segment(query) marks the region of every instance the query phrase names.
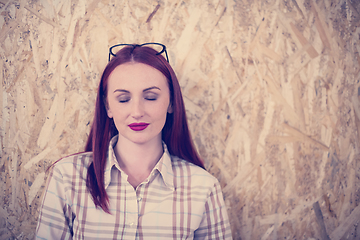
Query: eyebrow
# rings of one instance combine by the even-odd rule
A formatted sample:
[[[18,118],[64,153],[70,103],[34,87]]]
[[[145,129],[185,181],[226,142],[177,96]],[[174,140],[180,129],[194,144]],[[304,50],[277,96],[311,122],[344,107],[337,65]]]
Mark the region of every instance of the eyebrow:
[[[146,88],[142,91],[145,92],[153,89],[157,89],[161,91],[161,89],[159,87],[153,86],[152,87]],[[117,89],[113,91],[115,92],[113,93],[118,92],[131,93],[127,90],[123,89]]]
[[[147,88],[142,91],[145,92],[150,90],[155,89],[162,90],[158,87],[154,86]]]
[[[115,92],[113,93],[118,92],[131,93],[129,91],[122,89],[117,89],[113,91]]]

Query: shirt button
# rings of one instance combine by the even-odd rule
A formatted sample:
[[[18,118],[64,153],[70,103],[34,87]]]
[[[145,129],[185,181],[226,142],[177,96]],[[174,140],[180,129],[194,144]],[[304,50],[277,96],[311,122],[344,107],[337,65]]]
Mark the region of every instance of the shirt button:
[[[142,198],[140,196],[137,200],[138,202],[142,201]]]
[[[134,224],[134,222],[132,222],[131,221],[130,226],[133,226]]]

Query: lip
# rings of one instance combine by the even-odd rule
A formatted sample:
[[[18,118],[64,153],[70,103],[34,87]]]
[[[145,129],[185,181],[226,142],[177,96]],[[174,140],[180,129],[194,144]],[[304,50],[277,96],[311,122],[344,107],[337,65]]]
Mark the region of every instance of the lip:
[[[133,123],[128,125],[130,128],[131,129],[134,131],[141,131],[147,128],[149,124],[150,123],[146,123],[142,122],[140,123]]]

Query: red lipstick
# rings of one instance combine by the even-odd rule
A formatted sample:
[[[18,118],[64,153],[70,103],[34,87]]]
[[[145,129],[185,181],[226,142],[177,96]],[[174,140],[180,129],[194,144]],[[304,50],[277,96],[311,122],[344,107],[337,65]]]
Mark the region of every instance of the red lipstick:
[[[141,131],[145,129],[146,129],[149,124],[148,123],[144,123],[143,122],[139,123],[133,123],[128,125],[130,128],[131,129],[134,131]]]

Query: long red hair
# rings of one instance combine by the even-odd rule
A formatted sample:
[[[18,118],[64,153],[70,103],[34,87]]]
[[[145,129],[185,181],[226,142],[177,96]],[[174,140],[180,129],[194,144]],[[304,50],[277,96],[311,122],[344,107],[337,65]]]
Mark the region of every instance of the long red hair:
[[[85,151],[93,151],[93,161],[88,169],[86,183],[96,207],[101,207],[105,212],[110,213],[108,205],[109,201],[104,184],[104,172],[109,144],[112,137],[119,134],[112,119],[107,116],[105,104],[107,93],[108,78],[112,71],[119,65],[130,62],[136,62],[146,64],[160,71],[167,79],[170,92],[170,99],[172,106],[173,112],[167,114],[167,118],[162,131],[162,139],[165,143],[171,155],[177,156],[202,168],[204,168],[203,162],[200,158],[194,146],[188,127],[185,109],[180,86],[177,78],[172,68],[162,55],[158,55],[154,49],[144,46],[132,45],[134,46],[127,46],[120,50],[116,54],[107,65],[104,70],[99,84],[95,107],[95,111],[91,129],[86,145]]]

